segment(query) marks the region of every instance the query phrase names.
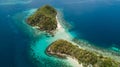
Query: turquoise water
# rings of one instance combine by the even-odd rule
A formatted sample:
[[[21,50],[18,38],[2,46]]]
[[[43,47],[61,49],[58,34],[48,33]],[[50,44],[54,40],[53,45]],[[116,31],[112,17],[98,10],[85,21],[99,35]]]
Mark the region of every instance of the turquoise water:
[[[72,66],[72,65],[68,63],[67,59],[61,59],[51,56],[47,55],[45,52],[47,48],[50,44],[58,39],[65,39],[71,41],[72,41],[72,37],[67,28],[65,29],[61,27],[61,29],[56,31],[55,36],[53,37],[45,35],[47,34],[45,33],[34,28],[33,28],[27,24],[26,23],[25,21],[28,16],[32,14],[37,10],[35,9],[30,9],[32,10],[25,11],[17,14],[13,17],[16,21],[16,25],[21,29],[27,34],[32,37],[32,40],[30,46],[30,52],[29,52],[31,59],[32,62],[39,67],[57,67],[55,66],[60,67],[68,67]],[[61,19],[61,21],[58,22],[62,22],[61,16],[60,18],[61,15],[58,15],[58,18]],[[21,19],[22,22],[18,23]]]
[[[60,13],[59,12],[57,16],[59,21],[62,26],[61,28],[57,30],[54,37],[49,36],[44,32],[38,30],[34,28],[33,28],[26,23],[25,21],[28,16],[32,14],[36,11],[36,9],[32,9],[30,10],[29,10],[19,13],[14,16],[14,18],[16,21],[17,22],[16,25],[21,29],[28,35],[31,37],[32,37],[32,39],[30,45],[29,54],[31,59],[31,63],[32,61],[36,66],[41,67],[41,66],[44,67],[57,67],[55,66],[60,67],[73,67],[75,66],[69,63],[67,59],[62,59],[51,56],[46,54],[46,52],[45,52],[47,48],[50,44],[58,39],[63,39],[67,40],[71,42],[73,42],[72,40],[77,37],[76,33],[72,31],[69,31],[70,28],[64,25],[63,23],[68,23],[66,22],[65,22],[62,16],[63,16],[62,14],[62,10]],[[78,44],[80,43],[76,43],[81,46],[79,47],[81,47],[88,50],[93,51],[97,51],[102,54],[106,56],[111,57],[113,60],[115,56],[116,59],[114,59],[118,61],[117,59],[120,57],[115,55],[117,55],[117,54],[120,50],[118,48],[114,47],[110,48],[110,50],[113,50],[115,54],[113,56],[112,53],[108,50],[107,50],[93,46],[93,44],[88,42],[89,41],[83,40],[81,38],[80,42],[82,43]],[[23,21],[19,23],[17,21]],[[104,52],[104,53],[101,52],[105,51]]]
[[[54,67],[58,66],[63,67],[69,67],[69,63],[66,60],[60,59],[46,55],[45,52],[46,48],[48,47],[50,43],[58,39],[58,38],[62,38],[71,41],[73,37],[80,39],[80,43],[82,41],[83,44],[79,46],[82,46],[87,49],[89,49],[87,48],[94,49],[100,50],[102,54],[103,53],[107,55],[112,55],[107,53],[110,51],[115,58],[120,56],[120,34],[120,23],[119,25],[120,19],[120,8],[120,1],[118,0],[0,0],[0,47],[0,51],[1,55],[0,56],[0,63],[2,67],[34,67],[34,65],[38,65],[40,67]],[[66,26],[64,31],[59,32],[61,33],[56,33],[56,37],[52,38],[53,37],[47,37],[45,36],[46,34],[39,31],[26,24],[25,19],[31,14],[38,8],[45,4],[50,4],[56,8],[60,9],[62,14],[60,17],[64,18],[65,20],[58,18],[63,21],[60,22],[66,22],[72,26],[73,27],[68,30]],[[36,64],[32,64],[31,62],[36,62]],[[32,55],[32,59],[30,59],[31,57]]]

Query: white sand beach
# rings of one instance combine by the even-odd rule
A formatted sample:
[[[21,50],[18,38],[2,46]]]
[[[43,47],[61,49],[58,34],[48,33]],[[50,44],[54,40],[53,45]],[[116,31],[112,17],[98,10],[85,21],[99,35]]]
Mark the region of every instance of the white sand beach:
[[[66,32],[66,28],[65,30],[64,27],[63,27],[61,22],[63,22],[59,20],[61,20],[59,16],[56,16],[57,24],[58,24],[57,27],[57,32],[55,37],[58,36],[60,36],[59,39],[62,38],[60,39],[65,39],[71,42],[72,36],[70,33]],[[67,61],[71,66],[76,67],[83,67],[82,64],[79,64],[77,59],[73,58],[69,56],[67,57]],[[76,46],[77,44],[76,45],[73,41],[72,44],[73,42]]]
[[[83,67],[83,65],[78,63],[77,59],[69,57],[67,57],[67,61],[74,67]]]
[[[47,37],[43,35],[43,36],[42,40],[40,37],[40,39],[36,44],[35,46],[32,46],[32,48],[37,56],[41,55],[43,57],[47,57],[47,58],[49,57],[45,55],[44,52],[46,50],[46,46],[47,47],[53,42],[59,39],[63,39],[68,41],[74,44],[75,45],[79,45],[80,48],[88,50],[93,52],[97,52],[107,57],[111,57],[113,59],[114,56],[114,59],[119,59],[120,57],[112,55],[111,56],[111,52],[110,54],[106,54],[109,52],[105,51],[104,52],[104,53],[100,51],[103,49],[99,50],[98,48],[98,50],[92,47],[90,43],[86,43],[88,42],[86,41],[81,42],[81,45],[72,41],[72,40],[74,37],[68,30],[67,28],[64,28],[64,23],[63,25],[64,22],[62,17],[58,14],[56,17],[57,23],[57,28],[55,32],[55,36],[53,37],[47,38]],[[71,66],[76,67],[83,67],[82,64],[79,64],[77,59],[73,58],[68,56],[66,62],[67,60],[67,64],[68,62]],[[84,45],[86,46],[82,46],[82,44]],[[87,45],[90,44],[90,46]]]

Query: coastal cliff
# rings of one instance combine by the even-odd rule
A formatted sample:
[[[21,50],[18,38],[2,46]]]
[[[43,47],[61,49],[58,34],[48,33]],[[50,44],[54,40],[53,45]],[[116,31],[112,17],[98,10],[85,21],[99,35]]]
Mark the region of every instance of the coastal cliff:
[[[58,40],[54,42],[49,46],[47,50],[46,49],[47,54],[56,56],[62,58],[70,57],[74,58],[78,60],[79,64],[83,64],[84,67],[86,67],[90,65],[92,65],[94,67],[119,67],[120,65],[120,63],[115,61],[110,58],[106,57],[104,57],[101,55],[94,54],[94,52],[90,52],[86,50],[80,48],[76,45],[74,45],[71,43],[65,40],[59,39],[61,40]]]
[[[46,6],[43,6],[38,9],[37,10],[35,13],[27,18],[27,23],[32,26],[37,28],[38,29],[42,31],[44,31],[48,33],[53,34],[53,31],[56,30],[57,26],[57,22],[56,18],[57,12],[53,7],[49,5],[44,5]]]

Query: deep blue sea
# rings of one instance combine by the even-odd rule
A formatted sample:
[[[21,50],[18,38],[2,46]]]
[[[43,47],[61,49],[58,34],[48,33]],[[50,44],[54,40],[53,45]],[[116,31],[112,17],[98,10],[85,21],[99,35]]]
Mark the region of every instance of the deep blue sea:
[[[28,33],[25,32],[27,31],[22,29],[16,25],[16,21],[13,18],[16,14],[21,13],[28,10],[36,8],[38,8],[43,5],[48,4],[49,4],[57,8],[61,9],[64,16],[64,18],[68,23],[72,25],[72,29],[69,31],[73,31],[75,32],[77,36],[75,37],[86,40],[94,44],[94,46],[100,47],[105,49],[113,47],[118,47],[116,48],[120,49],[120,1],[118,0],[10,0],[0,0],[0,67],[34,67],[29,58],[29,48],[30,44],[34,37],[32,34]],[[48,66],[44,66],[42,67],[46,67]],[[21,20],[23,19],[18,18]],[[18,25],[20,21],[19,21],[18,23]]]

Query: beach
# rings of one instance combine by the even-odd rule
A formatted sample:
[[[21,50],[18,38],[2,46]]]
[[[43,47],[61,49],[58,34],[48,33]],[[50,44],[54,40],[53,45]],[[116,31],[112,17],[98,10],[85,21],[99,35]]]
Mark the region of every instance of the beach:
[[[46,37],[46,35],[44,34],[39,33],[43,31],[39,31],[37,35],[35,35],[39,37],[40,36],[40,38],[38,38],[38,39],[35,43],[31,44],[31,48],[32,50],[31,55],[35,58],[37,59],[35,60],[39,60],[38,61],[44,63],[48,63],[46,62],[43,61],[43,62],[39,59],[41,59],[41,57],[45,59],[47,58],[48,60],[48,58],[53,60],[50,61],[54,60],[53,64],[54,63],[60,61],[63,63],[65,63],[64,67],[66,64],[66,67],[69,67],[69,65],[75,67],[77,66],[74,66],[74,64],[71,65],[70,63],[71,63],[72,59],[67,58],[69,59],[64,59],[64,60],[59,58],[53,57],[48,57],[50,56],[46,55],[45,50],[46,52],[46,47],[47,49],[49,45],[53,42],[59,39],[64,39],[70,41],[72,41],[73,37],[69,32],[67,28],[63,28],[65,27],[64,24],[61,24],[65,22],[62,21],[63,17],[62,19],[60,14],[59,16],[59,12],[56,17],[57,23],[57,28],[54,32],[54,37]],[[77,60],[75,60],[73,59],[75,64],[78,64]],[[35,26],[34,29],[36,28]],[[70,59],[71,61],[69,61]]]
[[[57,23],[57,28],[54,34],[56,35],[53,37],[46,37],[46,35],[42,34],[37,35],[40,36],[38,35],[43,36],[37,41],[36,42],[34,46],[31,46],[33,51],[33,52],[37,55],[33,57],[36,57],[37,56],[36,60],[37,59],[41,59],[37,57],[40,56],[38,57],[51,58],[45,54],[44,51],[46,51],[46,48],[53,42],[59,39],[63,39],[68,41],[74,44],[75,45],[79,45],[79,48],[87,50],[93,52],[98,53],[98,55],[101,54],[104,56],[109,57],[113,59],[116,59],[118,62],[119,56],[112,55],[111,53],[105,50],[104,49],[104,53],[103,54],[102,49],[96,49],[96,48],[91,45],[93,44],[88,43],[90,42],[80,40],[83,41],[81,43],[77,43],[73,41],[72,41],[74,37],[68,30],[68,28],[65,28],[64,23],[63,25],[64,21],[63,20],[65,19],[60,16],[62,15],[59,15],[59,12],[56,17]],[[82,67],[82,64],[79,64],[77,60],[75,58],[71,58],[69,55],[66,60],[62,60],[62,63],[64,61],[68,63],[70,63],[68,64],[74,67]],[[40,32],[42,32],[41,30]],[[82,46],[83,45],[85,46]]]
[[[77,60],[77,59],[69,57],[67,57],[67,61],[74,67],[83,67],[81,63],[80,65]]]
[[[70,56],[66,56],[68,57],[66,59],[62,59],[51,55],[47,55],[45,52],[48,47],[52,43],[59,39],[64,39],[74,44],[74,45],[78,45],[81,49],[87,50],[101,56],[102,54],[104,57],[108,57],[116,61],[120,62],[120,1],[118,0],[84,0],[86,1],[78,0],[0,0],[0,31],[1,29],[0,36],[0,50],[1,54],[0,57],[1,63],[1,67],[82,67],[82,64],[79,64],[77,59]],[[55,35],[51,37],[51,35],[50,35],[44,31],[40,31],[37,26],[33,27],[26,23],[26,19],[31,15],[35,13],[36,10],[46,4],[49,5],[53,6],[58,12],[57,16],[53,16],[56,17],[57,24],[57,28],[55,32],[54,31]],[[115,67],[117,66],[112,66]]]

